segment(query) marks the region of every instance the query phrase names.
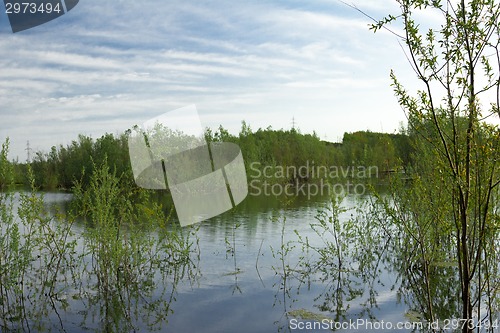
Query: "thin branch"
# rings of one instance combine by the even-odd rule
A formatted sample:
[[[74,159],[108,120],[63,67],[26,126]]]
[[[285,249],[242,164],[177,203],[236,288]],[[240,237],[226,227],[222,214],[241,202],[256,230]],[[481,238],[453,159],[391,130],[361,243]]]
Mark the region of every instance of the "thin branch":
[[[429,97],[430,109],[433,119],[435,125],[444,148],[445,152],[445,156],[449,164],[453,174],[455,178],[458,173],[458,169],[454,162],[449,149],[445,136],[437,118],[436,110],[434,105],[433,98],[432,90],[429,83],[428,79],[424,77],[418,65],[414,50],[412,48],[408,43],[408,46],[412,61],[417,70],[419,77],[425,85],[427,90],[427,93]],[[404,8],[403,16],[407,41],[409,37],[408,27],[409,23],[408,21],[410,13],[408,8]]]

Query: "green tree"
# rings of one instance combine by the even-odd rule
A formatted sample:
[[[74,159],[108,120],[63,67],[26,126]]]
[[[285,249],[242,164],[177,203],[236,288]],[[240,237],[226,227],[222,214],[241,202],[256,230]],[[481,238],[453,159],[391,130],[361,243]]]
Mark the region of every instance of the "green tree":
[[[494,305],[498,306],[498,250],[499,224],[498,207],[500,176],[498,165],[500,131],[498,127],[484,122],[491,117],[500,117],[500,83],[499,79],[500,59],[500,27],[499,23],[500,3],[490,0],[451,1],[427,0],[398,0],[402,12],[387,17],[372,26],[375,31],[391,23],[400,22],[404,30],[403,42],[405,46],[406,55],[423,87],[412,96],[398,80],[395,73],[391,72],[392,85],[399,102],[408,115],[410,130],[415,134],[417,158],[416,167],[418,181],[407,192],[417,204],[407,205],[408,214],[395,216],[395,220],[410,227],[401,229],[414,238],[416,248],[421,250],[421,260],[429,266],[429,260],[434,260],[435,250],[436,235],[429,232],[429,228],[438,230],[438,234],[448,231],[454,244],[453,259],[456,263],[460,284],[461,315],[466,324],[462,327],[463,332],[472,332],[473,314],[475,310],[479,318],[494,319]],[[420,13],[436,12],[443,19],[440,27],[423,29],[417,18]],[[432,313],[433,295],[428,287],[428,304]],[[442,205],[436,205],[436,201],[440,201]],[[432,273],[427,266],[427,274]]]
[[[0,192],[4,190],[8,190],[12,186],[14,182],[13,173],[13,169],[12,165],[8,160],[9,145],[10,143],[8,137],[3,144],[2,142],[0,153]]]

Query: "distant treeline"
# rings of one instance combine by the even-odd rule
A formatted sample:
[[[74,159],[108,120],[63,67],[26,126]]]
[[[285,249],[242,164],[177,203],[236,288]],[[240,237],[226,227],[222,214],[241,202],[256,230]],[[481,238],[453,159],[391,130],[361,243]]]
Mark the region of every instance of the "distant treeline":
[[[362,131],[351,133],[345,133],[341,143],[324,142],[315,134],[302,134],[298,129],[282,130],[275,130],[270,127],[254,131],[243,121],[239,135],[230,134],[222,125],[216,130],[206,129],[205,138],[208,142],[224,141],[238,144],[242,151],[248,174],[252,163],[252,169],[256,166],[297,167],[308,165],[322,166],[355,167],[361,166],[370,167],[377,167],[381,173],[409,166],[412,153],[410,138],[404,134],[391,134]],[[71,189],[75,181],[79,181],[84,187],[89,183],[95,166],[106,162],[115,173],[121,177],[121,183],[125,186],[133,186],[134,182],[129,158],[128,141],[131,130],[120,135],[106,134],[97,139],[82,135],[68,145],[53,146],[49,152],[36,152],[32,157],[31,166],[34,171],[36,186],[42,190]],[[15,182],[20,185],[27,183],[27,163],[8,162],[14,164]]]

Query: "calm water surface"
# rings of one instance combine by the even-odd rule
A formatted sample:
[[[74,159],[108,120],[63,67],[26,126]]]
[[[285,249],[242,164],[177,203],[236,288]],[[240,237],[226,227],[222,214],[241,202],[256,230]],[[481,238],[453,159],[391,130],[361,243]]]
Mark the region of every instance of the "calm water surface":
[[[365,292],[349,301],[346,296],[342,307],[334,311],[324,304],[332,304],[331,296],[335,294],[335,284],[330,281],[320,282],[321,276],[311,276],[307,283],[301,283],[291,275],[284,275],[278,253],[284,240],[294,247],[286,254],[285,263],[293,267],[303,253],[297,241],[296,231],[303,237],[309,237],[312,244],[321,242],[310,227],[320,209],[329,203],[327,197],[299,198],[285,207],[278,198],[250,196],[234,210],[200,224],[196,230],[199,252],[194,261],[196,267],[191,279],[185,276],[179,279],[175,290],[171,289],[172,280],[157,278],[153,292],[146,297],[138,297],[130,312],[130,318],[117,317],[117,320],[130,320],[134,331],[143,332],[153,331],[168,332],[291,332],[289,325],[293,311],[303,309],[333,320],[345,321],[368,317],[368,313],[378,320],[394,322],[405,321],[406,306],[398,301],[396,276],[389,272],[383,272],[379,281],[372,286],[372,295],[367,287]],[[47,319],[54,330],[70,332],[102,331],[101,320],[102,310],[89,310],[93,303],[80,297],[72,297],[72,291],[68,289],[67,306],[58,308],[58,315],[48,314]],[[58,193],[47,193],[44,198],[48,205],[63,205],[71,199],[71,195]],[[168,301],[169,309],[160,306],[147,310],[148,305],[160,300]],[[344,199],[344,206],[353,207],[360,198],[352,196]],[[76,239],[82,238],[83,227],[75,225]],[[376,302],[366,305],[371,295]],[[348,218],[352,212],[345,213],[341,218]],[[287,220],[283,229],[283,216]],[[372,331],[360,328],[359,332]]]
[[[274,198],[266,197],[250,197],[233,213],[227,214],[203,223],[199,231],[201,254],[201,270],[203,275],[197,287],[181,292],[174,307],[176,311],[170,318],[165,331],[174,332],[191,331],[218,332],[267,332],[288,331],[290,317],[285,314],[292,310],[305,309],[335,319],[336,313],[322,312],[317,307],[323,303],[321,297],[325,292],[327,283],[312,282],[309,286],[300,286],[292,277],[288,282],[291,286],[289,295],[279,288],[281,276],[272,267],[280,268],[280,261],[272,255],[281,245],[282,221],[273,222],[273,214],[280,213],[286,217],[285,232],[285,241],[297,241],[296,231],[305,238],[318,239],[309,225],[314,222],[318,211],[328,204],[328,198],[298,199],[286,208],[282,208],[280,202]],[[398,303],[396,292],[389,289],[396,281],[394,276],[383,274],[387,288],[378,287],[377,309],[372,309],[378,320],[397,322],[404,320],[405,307]],[[226,237],[231,237],[231,229],[236,224],[242,224],[235,232],[236,240],[236,262],[242,273],[232,276],[225,275],[235,270],[233,258],[226,259],[224,242]],[[360,297],[351,303],[347,318],[357,319],[363,308],[359,303],[366,301],[366,297]],[[302,250],[298,245],[289,256],[289,261],[292,267]],[[344,205],[352,207],[359,198],[347,197]],[[256,270],[256,259],[259,255],[259,261]]]

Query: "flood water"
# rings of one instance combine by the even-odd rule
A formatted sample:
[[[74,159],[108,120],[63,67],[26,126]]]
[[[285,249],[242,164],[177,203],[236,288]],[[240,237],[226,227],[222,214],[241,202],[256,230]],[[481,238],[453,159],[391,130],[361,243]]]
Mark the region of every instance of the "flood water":
[[[321,314],[334,320],[338,313],[321,312],[319,308],[324,302],[323,296],[329,287],[327,282],[311,281],[310,285],[301,285],[291,276],[287,282],[288,293],[282,287],[281,279],[284,277],[279,273],[280,259],[272,254],[281,248],[282,220],[273,222],[273,214],[278,213],[286,217],[285,228],[285,241],[297,241],[296,232],[314,242],[317,238],[309,225],[315,222],[315,216],[328,202],[328,198],[298,199],[285,208],[280,207],[280,201],[271,197],[249,197],[236,211],[203,223],[199,231],[201,254],[201,267],[202,277],[195,288],[188,288],[180,293],[174,306],[175,312],[170,318],[165,330],[171,332],[191,331],[216,332],[268,332],[289,331],[291,317],[286,314],[294,310],[302,309]],[[396,322],[404,320],[405,306],[397,302],[396,292],[389,289],[396,281],[394,276],[385,274],[387,288],[378,285],[377,308],[371,309],[378,320],[383,320]],[[242,224],[235,230],[236,244],[236,264],[241,273],[236,275],[226,275],[235,271],[233,258],[226,259],[224,241],[227,236],[231,237],[231,229],[236,224]],[[366,301],[367,295],[362,295],[350,303],[350,309],[345,312],[347,322],[349,318],[356,320],[364,309],[361,303]],[[289,254],[287,260],[292,267],[302,252],[298,245]],[[352,196],[345,199],[346,206],[353,206],[358,198]],[[361,329],[353,331],[372,331]]]
[[[321,246],[322,241],[309,225],[315,223],[317,214],[330,203],[327,197],[297,198],[285,205],[282,199],[266,196],[248,196],[246,200],[233,210],[206,221],[191,229],[193,249],[191,262],[173,273],[164,274],[154,270],[149,279],[121,290],[119,297],[112,297],[103,304],[94,288],[85,287],[96,282],[85,275],[86,268],[62,288],[50,302],[43,302],[45,309],[33,309],[33,313],[42,317],[43,328],[48,331],[73,332],[95,332],[120,330],[142,332],[283,332],[295,331],[312,332],[325,331],[326,327],[314,329],[296,326],[299,321],[304,325],[312,320],[297,315],[298,310],[317,315],[316,321],[335,323],[355,321],[361,318],[395,323],[409,321],[405,315],[408,308],[398,295],[397,275],[387,270],[368,286],[365,281],[349,281],[356,278],[344,274],[337,279],[316,273],[299,277],[293,271],[299,271],[298,263],[305,254],[298,240],[299,235],[313,245]],[[62,206],[71,199],[71,195],[59,193],[45,193],[46,206]],[[353,195],[344,198],[343,207],[354,207],[362,197]],[[80,244],[84,236],[84,226],[74,224],[75,240]],[[338,331],[367,332],[374,330],[363,326],[351,327]],[[12,328],[22,331],[39,331],[26,324]],[[90,255],[82,256],[88,267],[92,267]],[[340,218],[348,219],[355,211],[347,211]],[[412,329],[392,329],[384,331],[404,332]],[[38,302],[23,305],[37,307]],[[77,251],[86,251],[79,244]],[[30,321],[29,314],[26,323]]]

